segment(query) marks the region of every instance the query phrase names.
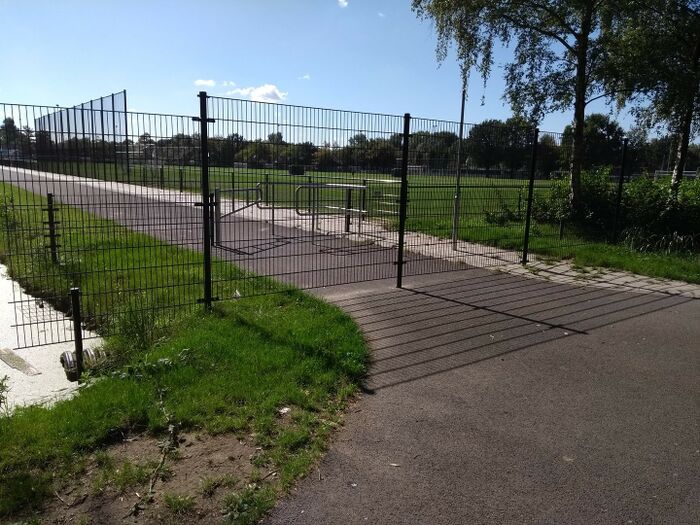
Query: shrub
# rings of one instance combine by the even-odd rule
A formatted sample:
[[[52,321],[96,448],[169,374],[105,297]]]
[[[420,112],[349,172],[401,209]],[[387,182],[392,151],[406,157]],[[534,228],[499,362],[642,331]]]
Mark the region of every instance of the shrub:
[[[625,185],[623,194],[621,214],[625,227],[652,231],[663,230],[662,217],[667,204],[668,196],[666,185],[647,176],[634,179]]]
[[[496,197],[498,201],[498,210],[484,210],[486,223],[503,226],[511,222],[519,221],[521,218],[521,210],[512,210],[504,198],[500,191],[496,191]],[[522,202],[522,188],[519,191],[519,202]]]
[[[643,251],[651,251],[654,245],[654,250],[669,252],[698,251],[698,242],[700,219],[700,180],[686,180],[681,183],[678,198],[675,205],[669,203],[670,179],[655,180],[648,176],[639,178],[627,184],[623,196],[621,215],[626,237],[630,245],[647,246]]]
[[[646,252],[679,253],[697,253],[700,249],[700,180],[686,180],[681,183],[677,203],[669,206],[670,178],[656,179],[644,175],[624,184],[618,226],[621,241],[634,250]],[[610,236],[615,225],[617,200],[617,183],[610,179],[610,168],[582,172],[581,211],[576,215],[572,215],[569,204],[569,178],[555,179],[545,191],[536,193],[533,200],[533,218],[539,222],[556,223],[562,220],[570,221],[577,226],[582,234],[592,236],[603,234]]]
[[[303,165],[290,165],[289,168],[289,174],[292,175],[304,175],[305,171],[305,169]]]
[[[545,192],[536,192],[533,197],[532,217],[537,221],[547,223],[557,223],[569,217],[570,213],[569,198],[569,183],[567,179],[563,178],[553,180]]]

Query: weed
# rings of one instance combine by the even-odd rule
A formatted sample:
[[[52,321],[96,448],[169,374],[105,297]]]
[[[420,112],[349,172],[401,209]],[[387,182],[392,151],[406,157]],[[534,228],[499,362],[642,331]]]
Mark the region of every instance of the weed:
[[[195,504],[195,500],[193,496],[187,496],[170,493],[164,493],[164,501],[169,510],[174,514],[180,516],[187,514],[193,511]]]
[[[95,491],[104,491],[109,486],[113,486],[118,492],[123,493],[130,487],[143,485],[149,480],[150,474],[155,466],[152,462],[142,465],[133,463],[129,461],[123,461],[118,464],[116,464],[113,458],[104,452],[99,452],[96,456],[96,463],[99,470],[99,474],[96,478],[94,484]]]
[[[225,476],[213,477],[206,477],[202,478],[200,491],[204,498],[211,498],[220,487],[226,487],[230,488],[234,486],[237,480],[231,475],[223,475]]]
[[[222,511],[226,518],[227,522],[233,525],[249,525],[257,522],[272,505],[274,501],[274,493],[271,488],[267,487],[261,488],[255,484],[251,484],[243,490],[239,492],[234,492],[226,496],[224,500],[224,506]]]
[[[10,389],[9,384],[9,376],[5,376],[0,379],[0,417],[5,417],[9,416],[10,412],[8,402],[8,393]]]
[[[4,196],[0,204],[0,227],[8,233],[15,232],[19,229],[20,223],[19,217],[16,211],[13,196]]]

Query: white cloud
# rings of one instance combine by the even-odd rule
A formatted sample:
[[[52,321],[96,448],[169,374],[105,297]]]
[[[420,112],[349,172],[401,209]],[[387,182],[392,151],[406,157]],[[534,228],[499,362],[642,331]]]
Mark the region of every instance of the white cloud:
[[[236,85],[236,83],[232,81],[222,81],[220,84],[225,87],[235,87]]]
[[[338,0],[338,6],[342,8],[346,8],[348,5],[348,0]]]
[[[198,79],[194,81],[194,85],[200,87],[212,87],[216,86],[216,82],[215,80],[207,79]]]
[[[310,80],[311,78],[310,74],[307,73],[302,76],[298,77],[298,80]]]
[[[257,102],[282,102],[287,98],[288,92],[281,92],[277,86],[272,84],[262,84],[264,85],[239,88],[226,92],[226,95],[231,96],[241,96]]]
[[[378,16],[381,18],[384,18],[385,16],[386,15],[382,12],[378,12]]]

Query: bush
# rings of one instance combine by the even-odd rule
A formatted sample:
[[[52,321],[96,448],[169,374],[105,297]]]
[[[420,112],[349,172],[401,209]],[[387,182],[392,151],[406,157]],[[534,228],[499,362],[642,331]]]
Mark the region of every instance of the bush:
[[[698,245],[700,218],[700,180],[687,180],[681,182],[677,202],[669,204],[670,178],[655,180],[650,177],[641,177],[626,185],[623,197],[621,214],[623,218],[623,224],[627,238],[634,238],[636,244],[644,244],[648,246],[656,246],[662,251],[698,251]],[[679,249],[669,249],[676,245]]]
[[[533,195],[533,216],[535,220],[548,223],[557,223],[563,220],[571,220],[592,232],[599,232],[604,231],[613,224],[615,211],[615,190],[610,178],[610,168],[602,168],[592,171],[583,171],[581,175],[581,209],[575,217],[570,207],[570,190],[568,177],[553,180],[545,192]]]
[[[289,174],[292,175],[304,175],[305,171],[304,166],[302,165],[290,165],[289,168]]]
[[[583,171],[581,177],[581,210],[576,218],[586,226],[606,233],[613,225],[615,220],[616,192],[615,186],[611,180],[611,168],[607,167],[589,171]]]
[[[700,180],[686,180],[681,183],[676,204],[669,206],[670,178],[655,180],[647,175],[624,184],[618,226],[623,244],[638,251],[672,253],[697,253],[700,249]],[[569,202],[569,178],[554,180],[546,190],[535,194],[533,202],[533,218],[537,221],[547,223],[557,223],[565,219],[577,226],[584,235],[594,236],[605,235],[609,238],[615,226],[617,199],[617,183],[611,179],[609,168],[590,171],[583,171],[581,179],[581,210],[575,215],[571,213]]]
[[[550,185],[544,193],[535,193],[533,199],[532,216],[537,221],[547,223],[557,223],[570,217],[569,194],[570,192],[568,179],[563,178],[552,180]]]
[[[502,226],[512,222],[519,222],[522,218],[521,206],[523,195],[523,190],[522,188],[518,190],[518,202],[519,200],[518,210],[512,210],[504,198],[500,191],[496,191],[496,197],[498,201],[498,210],[488,210],[484,209],[485,219],[487,223]]]
[[[624,186],[621,214],[623,218],[625,226],[629,228],[638,228],[651,231],[663,230],[662,217],[668,201],[668,189],[666,184],[654,180],[650,177],[645,176],[633,180]]]

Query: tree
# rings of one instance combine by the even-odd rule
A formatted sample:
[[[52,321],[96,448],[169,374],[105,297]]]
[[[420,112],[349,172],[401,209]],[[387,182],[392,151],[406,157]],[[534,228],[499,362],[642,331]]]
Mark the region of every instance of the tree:
[[[271,162],[273,155],[270,145],[259,140],[252,142],[250,142],[236,154],[236,160],[247,163],[249,168],[259,168],[264,166],[264,164]]]
[[[319,170],[331,170],[337,168],[338,162],[335,153],[333,149],[329,147],[324,147],[318,149],[314,154],[314,160]]]
[[[280,145],[285,144],[282,133],[278,131],[279,132],[271,133],[268,136],[268,143],[276,145]]]
[[[152,138],[150,134],[151,133],[145,132],[139,136],[138,141],[139,144],[154,144],[155,142]]]
[[[52,144],[51,136],[49,131],[41,130],[37,130],[35,133],[35,139],[36,153],[38,160],[43,160],[48,159],[52,152],[53,142]]]
[[[544,174],[546,178],[552,178],[552,173],[561,169],[562,161],[561,149],[552,135],[548,134],[544,134],[540,136],[538,144],[537,161],[537,169],[540,173]]]
[[[2,124],[0,127],[0,145],[7,147],[16,147],[17,140],[19,135],[19,130],[16,125],[14,119],[9,117],[4,119]]]
[[[348,139],[348,146],[340,151],[340,157],[343,165],[350,166],[358,166],[361,168],[366,168],[368,164],[367,156],[368,152],[369,140],[366,135],[362,133],[359,133]]]
[[[495,43],[509,44],[515,42],[513,61],[506,66],[506,95],[516,114],[525,113],[534,121],[539,121],[545,112],[573,109],[573,147],[570,169],[570,197],[573,210],[579,210],[581,187],[580,175],[584,149],[584,122],[586,106],[592,100],[605,94],[604,55],[620,18],[627,15],[626,2],[611,0],[505,0],[496,2],[488,0],[413,0],[412,4],[419,17],[428,18],[434,21],[438,38],[437,50],[438,60],[443,62],[454,41],[465,82],[472,67],[476,69],[485,83],[491,72],[494,60],[493,51]]]
[[[234,132],[226,137],[211,137],[209,140],[209,149],[210,161],[212,165],[229,166],[233,166],[236,154],[245,146],[246,142],[243,136]]]
[[[503,161],[513,176],[516,172],[524,167],[528,158],[531,156],[531,151],[532,135],[534,126],[529,126],[527,122],[523,119],[518,117],[510,117],[504,124],[505,140]]]
[[[697,0],[640,0],[632,3],[637,7],[620,27],[620,38],[616,40],[608,61],[608,67],[616,71],[610,89],[617,91],[619,104],[632,103],[639,123],[648,128],[662,125],[678,137],[673,165],[669,204],[673,204],[677,198],[679,187],[687,161],[690,141],[700,130],[700,21],[699,4]]]
[[[506,128],[505,123],[497,119],[490,119],[474,125],[465,141],[466,151],[471,161],[475,166],[486,169],[488,173],[491,168],[500,164],[504,157],[506,141]]]
[[[312,163],[314,154],[318,149],[316,145],[309,141],[307,141],[297,145],[297,155],[295,161],[296,162],[303,165],[309,165]]]
[[[383,139],[372,139],[369,143],[367,154],[367,160],[369,167],[381,170],[388,170],[396,166],[397,152],[389,140]]]
[[[594,113],[587,116],[584,121],[584,150],[582,167],[588,169],[599,166],[614,165],[620,163],[622,143],[625,133],[618,123],[605,114]],[[564,144],[571,144],[572,140],[573,130],[571,126],[565,127],[562,140]]]

